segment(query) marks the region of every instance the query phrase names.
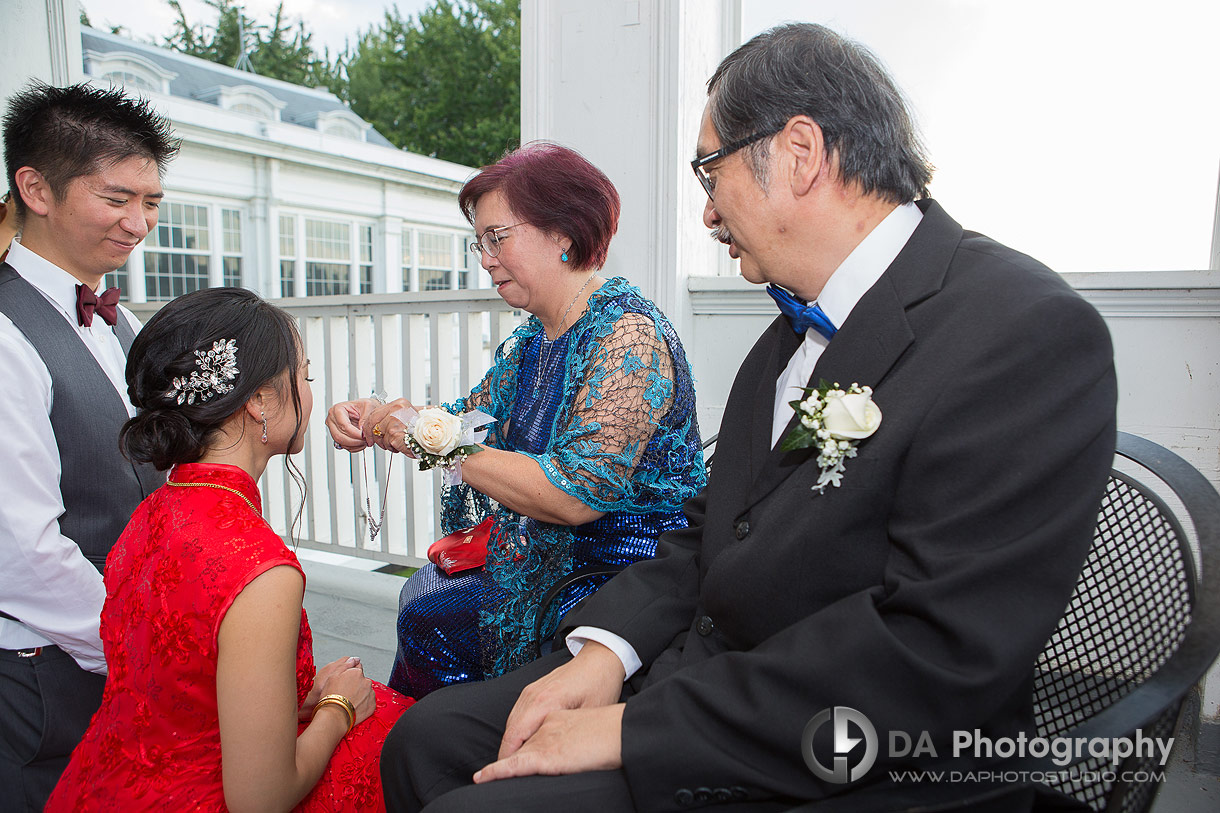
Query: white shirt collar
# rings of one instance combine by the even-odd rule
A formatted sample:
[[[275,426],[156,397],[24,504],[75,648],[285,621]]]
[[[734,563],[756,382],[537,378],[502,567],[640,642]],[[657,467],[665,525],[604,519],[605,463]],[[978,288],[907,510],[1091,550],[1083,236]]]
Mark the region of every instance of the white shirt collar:
[[[897,206],[856,246],[829,278],[817,300],[818,304],[836,327],[841,327],[860,299],[877,281],[901,251],[922,219],[923,214],[913,202]]]
[[[76,277],[22,245],[19,238],[13,238],[6,261],[27,281],[43,292],[46,297],[72,318],[75,324],[77,298],[76,287],[81,282]]]

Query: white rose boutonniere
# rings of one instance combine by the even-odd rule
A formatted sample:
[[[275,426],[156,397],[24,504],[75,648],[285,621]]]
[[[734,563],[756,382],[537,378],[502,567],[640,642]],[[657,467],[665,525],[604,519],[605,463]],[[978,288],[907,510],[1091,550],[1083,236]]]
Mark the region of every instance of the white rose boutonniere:
[[[830,386],[823,381],[819,387],[806,389],[806,398],[789,402],[799,417],[799,423],[783,439],[780,448],[785,451],[808,448],[816,448],[821,474],[812,489],[822,494],[827,486],[840,486],[844,468],[844,461],[857,455],[856,447],[860,441],[874,435],[882,420],[882,413],[872,398],[872,388],[854,383],[844,391],[837,383]]]

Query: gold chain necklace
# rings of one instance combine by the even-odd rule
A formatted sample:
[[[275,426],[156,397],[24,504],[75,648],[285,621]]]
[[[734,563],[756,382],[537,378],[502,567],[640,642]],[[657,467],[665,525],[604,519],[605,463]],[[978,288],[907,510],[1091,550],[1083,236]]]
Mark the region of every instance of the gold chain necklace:
[[[167,485],[177,487],[195,486],[223,490],[236,495],[246,503],[256,515],[262,516],[260,511],[256,508],[252,501],[246,497],[243,493],[233,488],[219,484],[203,482],[176,482],[167,480]]]

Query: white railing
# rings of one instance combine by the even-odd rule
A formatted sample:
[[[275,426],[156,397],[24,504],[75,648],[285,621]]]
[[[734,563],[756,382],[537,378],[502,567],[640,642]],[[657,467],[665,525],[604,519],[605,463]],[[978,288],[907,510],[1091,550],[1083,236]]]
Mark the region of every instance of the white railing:
[[[490,368],[494,350],[521,320],[523,314],[508,307],[492,289],[273,300],[297,319],[311,371],[314,402],[303,453],[292,458],[307,486],[307,496],[294,533],[289,529],[302,503],[296,485],[280,463],[274,460],[261,481],[265,515],[280,534],[297,539],[299,546],[403,565],[421,565],[428,546],[440,535],[437,515],[440,487],[439,472],[418,472],[413,461],[379,451],[354,455],[335,449],[323,424],[329,405],[380,390],[394,397],[405,394],[414,404],[443,403],[468,392]],[[367,516],[370,506],[374,518],[379,517],[382,494],[386,500],[384,525],[375,542],[369,538]],[[129,306],[145,321],[161,304],[149,303]]]

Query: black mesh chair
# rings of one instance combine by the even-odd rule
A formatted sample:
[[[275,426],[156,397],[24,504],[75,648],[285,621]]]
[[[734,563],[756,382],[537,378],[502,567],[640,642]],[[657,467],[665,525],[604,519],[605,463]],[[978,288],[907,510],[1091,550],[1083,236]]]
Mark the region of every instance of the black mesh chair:
[[[1117,454],[1139,468],[1116,466],[1108,483],[1090,553],[1064,617],[1038,660],[1034,698],[1039,734],[1044,737],[1118,738],[1142,731],[1145,737],[1173,737],[1190,690],[1201,680],[1220,653],[1220,495],[1194,467],[1169,450],[1134,435],[1119,432]],[[1066,780],[1053,787],[1097,811],[1136,813],[1148,810],[1159,786],[1155,781],[1103,781],[1112,766],[1105,758],[1085,758],[1068,765],[1071,773],[1094,777],[1095,781]],[[1121,778],[1126,771],[1155,775],[1161,767],[1157,758],[1131,756],[1113,771]],[[1167,502],[1175,497],[1193,526],[1196,546],[1192,546],[1178,514]],[[1064,771],[1045,760],[1028,766],[1030,770]]]
[[[1145,738],[1169,738],[1177,731],[1188,696],[1220,654],[1220,494],[1193,466],[1167,449],[1134,435],[1119,432],[1116,461],[1099,514],[1093,545],[1065,614],[1037,661],[1034,698],[1038,737],[1115,739],[1141,732]],[[1119,765],[1083,754],[1066,765],[1055,764],[1053,757],[1017,759],[991,767],[991,771],[1024,771],[1063,779],[1048,786],[1061,795],[1045,808],[1142,813],[1150,808],[1158,788],[1159,758],[1130,756]],[[904,811],[970,810],[1015,791],[1006,787],[940,785],[924,787],[895,786],[875,792],[845,793],[835,799],[800,806],[797,811]],[[1193,546],[1177,511],[1168,502],[1178,503],[1195,530]]]
[[[623,569],[622,565],[590,565],[573,571],[554,583],[544,595],[535,618],[533,644],[535,657],[540,657],[544,643],[552,638],[557,630],[560,618],[548,619],[552,605],[573,585],[587,581],[606,580]],[[710,474],[713,454],[708,451],[714,446],[719,433],[713,435],[703,442],[705,469]]]

